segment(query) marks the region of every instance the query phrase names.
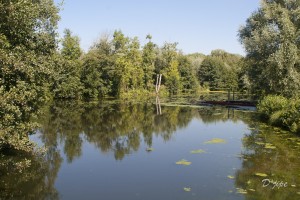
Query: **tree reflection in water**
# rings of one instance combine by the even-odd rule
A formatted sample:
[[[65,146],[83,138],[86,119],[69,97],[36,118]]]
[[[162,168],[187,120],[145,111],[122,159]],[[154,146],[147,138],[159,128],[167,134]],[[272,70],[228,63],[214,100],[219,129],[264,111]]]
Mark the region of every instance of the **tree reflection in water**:
[[[71,163],[82,155],[83,144],[87,142],[93,145],[103,153],[112,152],[116,160],[121,160],[131,153],[137,152],[143,144],[152,148],[153,137],[159,137],[166,141],[170,140],[177,129],[186,127],[194,118],[208,124],[228,121],[237,122],[241,120],[246,124],[255,128],[247,133],[243,140],[244,151],[241,152],[242,168],[236,171],[235,187],[247,190],[246,199],[297,199],[297,193],[300,183],[299,164],[299,145],[297,140],[288,133],[284,134],[277,129],[260,126],[253,119],[254,113],[239,111],[230,108],[210,107],[168,106],[157,107],[155,104],[111,101],[105,101],[98,103],[66,102],[55,102],[44,109],[38,121],[42,127],[35,132],[47,149],[46,157],[32,157],[32,166],[17,174],[10,173],[9,168],[5,170],[0,169],[0,199],[59,199],[59,195],[55,188],[55,181],[63,161],[63,153],[67,162]],[[267,173],[272,180],[287,181],[290,187],[278,189],[263,188],[261,182],[263,178],[255,175],[255,173]],[[274,145],[276,149],[264,148],[261,143]],[[16,155],[14,159],[18,159]]]
[[[300,138],[294,136],[290,133],[282,131],[277,128],[272,128],[262,124],[255,127],[250,134],[246,135],[243,140],[243,143],[245,150],[241,155],[242,163],[242,169],[236,172],[236,187],[246,189],[248,192],[245,199],[262,199],[266,200],[299,199],[300,173]],[[267,179],[273,182],[279,182],[287,183],[286,187],[279,187],[272,183],[263,185],[263,179]],[[258,173],[263,173],[269,176],[263,177],[256,175],[254,175]]]

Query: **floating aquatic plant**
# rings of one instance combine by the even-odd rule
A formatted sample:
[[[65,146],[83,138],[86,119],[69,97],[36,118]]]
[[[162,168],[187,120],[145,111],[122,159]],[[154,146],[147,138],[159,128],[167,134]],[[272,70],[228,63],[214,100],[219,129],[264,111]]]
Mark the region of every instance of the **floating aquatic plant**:
[[[227,142],[223,139],[218,138],[214,138],[212,139],[203,143],[208,144],[216,144],[221,143],[225,143]]]
[[[247,194],[247,190],[241,188],[237,188],[236,187],[237,191],[236,193],[241,194]]]
[[[234,179],[234,176],[228,175],[227,177],[230,179]]]
[[[183,190],[186,192],[190,192],[191,190],[192,189],[188,187],[184,187]]]
[[[255,173],[256,176],[265,177],[269,176],[268,175],[264,173]]]
[[[199,150],[193,150],[189,152],[192,154],[198,154],[205,153],[207,152],[201,149],[197,149]]]
[[[188,161],[184,159],[181,160],[176,162],[177,165],[187,165],[185,166],[191,165],[191,162]]]

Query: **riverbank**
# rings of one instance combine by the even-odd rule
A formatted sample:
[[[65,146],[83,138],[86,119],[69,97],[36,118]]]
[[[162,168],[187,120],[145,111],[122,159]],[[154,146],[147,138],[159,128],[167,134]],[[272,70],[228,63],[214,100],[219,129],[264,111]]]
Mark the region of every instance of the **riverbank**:
[[[294,98],[288,99],[284,97],[280,96],[273,95],[269,95],[269,96],[264,97],[259,103],[257,107],[258,111],[261,116],[263,120],[267,121],[270,125],[281,127],[298,134],[300,133],[300,99],[298,98]]]

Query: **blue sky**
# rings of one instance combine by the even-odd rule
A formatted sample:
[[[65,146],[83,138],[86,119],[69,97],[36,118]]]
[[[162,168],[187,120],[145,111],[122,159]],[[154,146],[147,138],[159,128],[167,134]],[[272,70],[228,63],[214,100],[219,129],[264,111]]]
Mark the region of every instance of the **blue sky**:
[[[244,24],[246,20],[253,11],[257,10],[260,4],[260,0],[159,0],[64,0],[63,10],[60,12],[61,20],[59,23],[59,34],[63,37],[63,30],[68,27],[74,34],[79,36],[81,40],[81,46],[85,51],[100,37],[102,33],[113,33],[114,29],[122,30],[125,35],[131,37],[137,36],[143,46],[146,41],[145,36],[151,33],[153,42],[161,46],[166,42],[178,42],[178,48],[187,54],[197,52],[208,54],[215,49],[223,49],[229,52],[234,53],[245,54],[242,46],[239,42],[237,35],[239,27]],[[56,3],[62,0],[55,0]]]

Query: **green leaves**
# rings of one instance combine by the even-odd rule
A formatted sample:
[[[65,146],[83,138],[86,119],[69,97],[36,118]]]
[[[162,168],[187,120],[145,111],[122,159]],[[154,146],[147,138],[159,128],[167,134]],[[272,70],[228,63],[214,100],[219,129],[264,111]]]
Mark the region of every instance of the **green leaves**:
[[[245,26],[240,29],[239,34],[241,42],[244,44],[247,54],[246,59],[245,74],[250,81],[252,90],[261,94],[280,94],[287,97],[291,97],[297,95],[300,90],[300,73],[298,69],[300,59],[299,54],[299,43],[298,34],[300,26],[295,13],[300,12],[297,10],[300,6],[299,1],[268,1],[264,0],[260,9],[249,17]]]

